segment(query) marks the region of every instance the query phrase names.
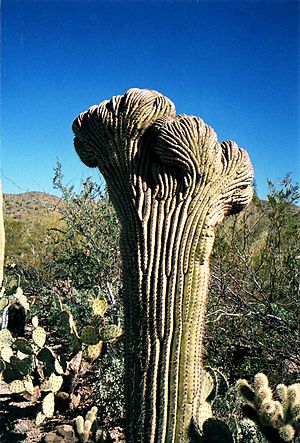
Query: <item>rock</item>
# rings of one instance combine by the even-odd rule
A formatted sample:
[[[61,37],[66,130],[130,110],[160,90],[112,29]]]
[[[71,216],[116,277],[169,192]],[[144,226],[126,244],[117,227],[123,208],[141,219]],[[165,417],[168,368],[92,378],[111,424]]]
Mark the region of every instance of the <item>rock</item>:
[[[72,438],[73,440],[71,441],[73,441],[77,440],[73,426],[64,424],[66,425],[63,425],[57,426],[56,431],[57,434],[63,437],[68,438]]]
[[[44,443],[77,443],[78,439],[75,435],[74,428],[70,425],[59,425],[61,426],[57,426],[56,430],[48,433],[44,436]]]
[[[23,434],[27,433],[29,429],[27,425],[25,423],[21,422],[17,422],[14,427],[14,432],[19,434]]]
[[[63,441],[62,437],[60,437],[54,432],[48,432],[44,437],[44,442],[47,443],[63,443]]]

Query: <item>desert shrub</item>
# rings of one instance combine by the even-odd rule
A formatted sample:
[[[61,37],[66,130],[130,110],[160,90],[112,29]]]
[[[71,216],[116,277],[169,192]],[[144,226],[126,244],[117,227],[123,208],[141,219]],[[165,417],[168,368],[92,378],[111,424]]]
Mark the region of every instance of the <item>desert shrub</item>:
[[[97,285],[106,292],[109,286],[116,297],[121,286],[120,271],[119,234],[119,226],[114,210],[103,185],[98,185],[89,178],[83,184],[80,192],[76,193],[73,187],[64,185],[61,166],[58,162],[55,170],[54,185],[61,193],[63,204],[60,209],[61,221],[65,224],[63,228],[49,230],[45,242],[48,251],[46,265],[53,280],[62,280],[71,279],[73,288],[91,288]]]
[[[123,427],[124,423],[124,407],[125,403],[124,394],[124,354],[123,343],[121,342],[113,345],[107,345],[107,348],[101,358],[98,368],[95,373],[96,379],[93,394],[94,403],[99,407],[102,427],[106,429],[110,429],[117,426]]]
[[[46,260],[44,242],[47,234],[47,230],[59,223],[53,214],[49,217],[44,214],[40,214],[35,217],[32,217],[30,221],[19,217],[6,215],[4,219],[6,240],[6,258],[5,262],[8,272],[12,266],[16,266],[20,271],[28,282],[33,282],[37,279],[44,278],[44,264]]]
[[[263,370],[267,373],[272,382],[294,382],[299,372],[300,363],[297,349],[299,341],[299,330],[297,326],[299,319],[299,306],[300,244],[300,210],[295,204],[299,198],[299,186],[292,183],[289,175],[277,186],[271,182],[267,202],[262,202],[255,198],[251,206],[239,216],[235,216],[219,229],[212,257],[212,270],[209,303],[207,317],[206,360],[212,366],[220,368],[233,381],[246,375],[250,377]]]

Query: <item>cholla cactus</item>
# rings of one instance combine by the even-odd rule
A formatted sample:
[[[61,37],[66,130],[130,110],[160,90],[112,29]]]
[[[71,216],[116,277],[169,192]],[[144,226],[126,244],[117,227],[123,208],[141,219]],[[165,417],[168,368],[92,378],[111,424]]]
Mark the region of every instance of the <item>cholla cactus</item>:
[[[254,382],[252,386],[245,380],[238,380],[238,389],[244,401],[245,405],[244,411],[248,415],[264,428],[270,428],[276,431],[280,439],[285,442],[291,442],[300,428],[300,384],[298,383],[288,386],[280,384],[276,387],[274,396],[268,382],[267,376],[261,372],[254,377]]]
[[[80,440],[80,442],[84,443],[88,441],[90,437],[92,432],[92,428],[97,416],[98,409],[94,405],[91,409],[91,410],[87,412],[85,419],[81,416],[76,417],[74,420],[75,430]]]

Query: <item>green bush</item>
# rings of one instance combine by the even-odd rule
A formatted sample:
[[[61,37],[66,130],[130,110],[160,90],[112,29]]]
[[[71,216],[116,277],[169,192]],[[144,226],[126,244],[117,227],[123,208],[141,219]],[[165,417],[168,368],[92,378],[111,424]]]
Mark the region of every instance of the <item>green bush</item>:
[[[121,283],[120,274],[119,227],[114,210],[102,186],[98,186],[89,178],[85,181],[79,194],[75,193],[73,187],[64,185],[61,166],[58,162],[55,170],[54,185],[61,193],[63,201],[60,211],[63,228],[49,230],[45,242],[47,249],[47,257],[46,266],[53,280],[70,278],[75,288],[91,288],[97,285],[106,292],[108,283],[114,294],[118,295]]]
[[[209,365],[221,369],[233,381],[246,376],[250,377],[263,370],[267,373],[273,383],[283,382],[288,383],[294,382],[299,372],[300,363],[298,345],[300,338],[298,324],[300,313],[299,301],[300,290],[299,286],[300,264],[300,210],[295,204],[299,199],[299,186],[292,183],[291,179],[288,175],[277,187],[271,183],[267,202],[258,201],[257,197],[247,210],[239,216],[234,216],[218,232],[211,262],[212,266],[207,323],[206,350],[205,359]]]

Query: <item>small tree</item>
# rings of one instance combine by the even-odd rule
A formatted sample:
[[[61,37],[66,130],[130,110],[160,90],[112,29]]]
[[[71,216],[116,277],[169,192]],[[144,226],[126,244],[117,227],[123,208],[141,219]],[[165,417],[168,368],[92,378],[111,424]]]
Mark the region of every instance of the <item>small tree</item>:
[[[117,295],[120,288],[119,227],[115,212],[109,200],[103,184],[98,185],[88,177],[82,184],[82,188],[79,193],[74,192],[74,187],[64,185],[61,165],[58,161],[55,170],[54,187],[61,192],[63,202],[60,208],[61,218],[65,226],[61,229],[54,228],[49,231],[47,239],[48,251],[48,266],[53,278],[62,279],[70,278],[76,288],[90,288],[97,285],[103,290],[107,290],[107,285],[114,289],[113,293]]]

